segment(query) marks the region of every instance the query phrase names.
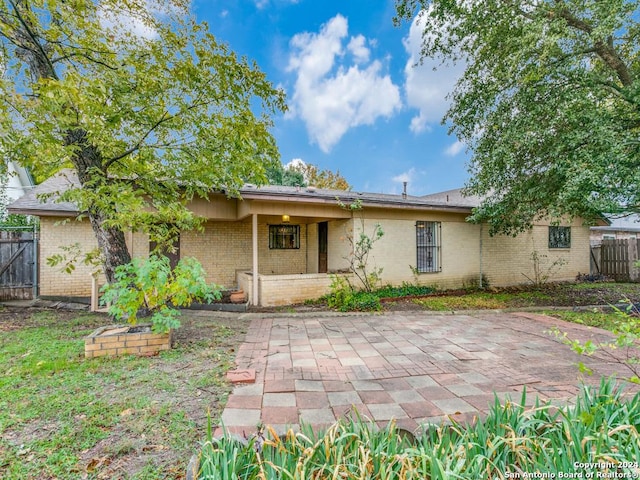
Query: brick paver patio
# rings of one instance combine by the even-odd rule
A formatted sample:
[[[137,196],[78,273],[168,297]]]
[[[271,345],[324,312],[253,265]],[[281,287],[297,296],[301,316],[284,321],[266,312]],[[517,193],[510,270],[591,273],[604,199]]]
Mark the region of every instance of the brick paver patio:
[[[418,313],[392,313],[380,315],[299,314],[295,315],[255,315],[244,343],[239,350],[236,360],[238,368],[256,369],[256,384],[235,386],[222,415],[222,423],[229,432],[248,435],[254,432],[258,423],[268,424],[280,432],[289,427],[298,428],[301,421],[316,427],[325,427],[354,410],[384,425],[393,418],[399,426],[414,431],[422,423],[440,423],[449,418],[468,421],[487,412],[496,394],[502,401],[508,396],[518,402],[525,385],[529,403],[535,399],[569,402],[579,390],[580,378],[576,363],[582,360],[595,374],[584,379],[588,383],[598,383],[601,376],[625,372],[619,365],[592,358],[579,357],[548,332],[555,324],[574,338],[606,338],[606,332],[560,321],[546,316],[526,313],[488,313],[457,315]]]

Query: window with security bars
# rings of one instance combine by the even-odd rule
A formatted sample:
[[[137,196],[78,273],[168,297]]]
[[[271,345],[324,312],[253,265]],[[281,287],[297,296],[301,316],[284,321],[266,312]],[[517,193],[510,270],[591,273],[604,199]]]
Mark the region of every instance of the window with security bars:
[[[416,221],[416,228],[417,262],[417,270],[421,273],[438,272],[441,270],[440,259],[440,222]]]
[[[300,225],[269,225],[269,249],[300,249]]]
[[[549,226],[549,240],[548,244],[549,248],[571,248],[571,228],[564,226]]]

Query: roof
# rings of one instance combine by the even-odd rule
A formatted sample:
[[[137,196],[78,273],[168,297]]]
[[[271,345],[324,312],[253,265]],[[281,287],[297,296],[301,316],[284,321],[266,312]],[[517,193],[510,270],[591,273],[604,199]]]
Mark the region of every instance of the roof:
[[[70,202],[62,202],[56,201],[59,194],[72,187],[79,185],[78,177],[74,171],[70,169],[64,169],[59,172],[34,188],[8,206],[9,213],[42,216],[62,216],[75,215],[79,213],[77,206]]]
[[[383,194],[326,189],[320,189],[313,187],[265,186],[258,187],[248,184],[240,189],[241,198],[245,200],[258,200],[292,202],[335,204],[338,199],[347,205],[360,200],[363,206],[389,208],[409,208],[452,211],[470,214],[472,208],[480,203],[475,197],[464,197],[459,189],[425,196],[416,196],[396,194]],[[70,169],[64,169],[48,179],[8,207],[10,212],[42,216],[62,216],[75,215],[79,213],[77,206],[69,202],[56,202],[56,193],[62,192],[70,188],[79,186],[77,175]]]
[[[591,227],[591,230],[602,231],[617,231],[640,232],[640,215],[636,214],[618,218],[608,217],[607,218],[611,225],[605,226],[597,226]]]

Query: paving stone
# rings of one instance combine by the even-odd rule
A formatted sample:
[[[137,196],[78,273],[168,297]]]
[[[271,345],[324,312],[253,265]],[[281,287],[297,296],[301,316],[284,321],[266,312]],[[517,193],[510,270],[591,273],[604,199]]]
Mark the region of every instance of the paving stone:
[[[308,380],[295,380],[295,391],[303,391],[301,392],[307,391],[324,392],[325,389],[322,381]]]
[[[410,403],[423,401],[424,399],[417,391],[413,390],[402,390],[398,391],[389,391],[388,393],[393,399],[396,403]]]
[[[386,421],[390,420],[394,418],[408,418],[408,416],[404,410],[398,404],[394,403],[388,404],[371,404],[367,405],[372,417],[376,421]]]
[[[254,426],[260,423],[261,409],[233,408],[225,408],[221,417],[221,423],[226,427],[243,426],[250,425]]]
[[[260,409],[262,405],[262,396],[260,395],[255,396],[243,395],[231,395],[228,399],[225,408],[244,409],[242,408],[251,409]]]
[[[296,392],[296,406],[301,409],[328,408],[330,405],[327,394],[324,392]]]
[[[430,402],[424,400],[420,402],[408,403],[400,403],[401,408],[403,409],[410,418],[416,419],[433,416],[437,415],[442,414],[442,410]]]
[[[265,393],[263,396],[263,407],[296,407],[296,397],[295,393]]]
[[[263,407],[261,413],[261,421],[265,424],[269,425],[280,424],[291,424],[298,423],[298,408],[285,406],[283,407]]]
[[[256,379],[256,373],[255,369],[237,369],[235,370],[231,370],[226,373],[226,377],[232,384],[255,383]]]
[[[295,387],[294,380],[286,380],[264,381],[264,393],[272,393],[295,392]]]
[[[235,387],[232,393],[234,395],[263,395],[263,389],[264,385],[261,383],[256,383],[251,385],[244,385]]]
[[[391,403],[395,401],[388,392],[379,390],[381,391],[358,391],[359,396],[364,404],[378,404]]]
[[[440,385],[430,376],[426,375],[421,375],[419,376],[412,376],[405,379],[408,384],[412,387],[417,389],[429,387],[436,387]]]
[[[378,391],[384,390],[382,386],[379,382],[368,380],[355,380],[351,382],[353,388],[357,391],[371,391],[380,390]]]
[[[457,396],[462,397],[480,395],[482,395],[484,392],[475,386],[466,384],[460,385],[448,385],[446,388]]]
[[[329,425],[334,423],[336,419],[332,410],[328,408],[301,408],[299,411],[300,422],[303,422],[309,424],[322,424]]]
[[[362,358],[356,357],[349,357],[345,358],[341,355],[340,354],[339,359],[341,365],[346,366],[350,366],[365,365],[365,363]],[[345,352],[340,352],[343,353]]]
[[[435,406],[442,410],[446,415],[454,414],[457,412],[463,413],[475,411],[475,408],[471,405],[463,400],[459,398],[454,398],[434,400],[432,402]]]
[[[294,367],[315,367],[317,366],[316,361],[314,358],[300,358],[302,359],[297,359],[293,360],[292,365]]]
[[[353,391],[353,387],[351,382],[344,381],[329,380],[323,382],[325,389],[325,391],[330,392]]]
[[[356,404],[361,402],[360,398],[357,392],[353,391],[344,391],[342,392],[330,392],[326,395],[328,395],[329,402],[331,406],[345,405],[349,405]]]

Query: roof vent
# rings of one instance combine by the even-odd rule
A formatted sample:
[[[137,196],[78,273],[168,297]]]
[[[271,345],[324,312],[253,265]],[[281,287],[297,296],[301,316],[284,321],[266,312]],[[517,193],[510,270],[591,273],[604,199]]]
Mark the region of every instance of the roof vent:
[[[312,192],[310,193],[316,192],[316,187],[314,186],[307,186],[307,192]]]
[[[250,188],[248,189],[256,188],[256,185],[249,183],[247,184],[245,184],[245,188]]]

